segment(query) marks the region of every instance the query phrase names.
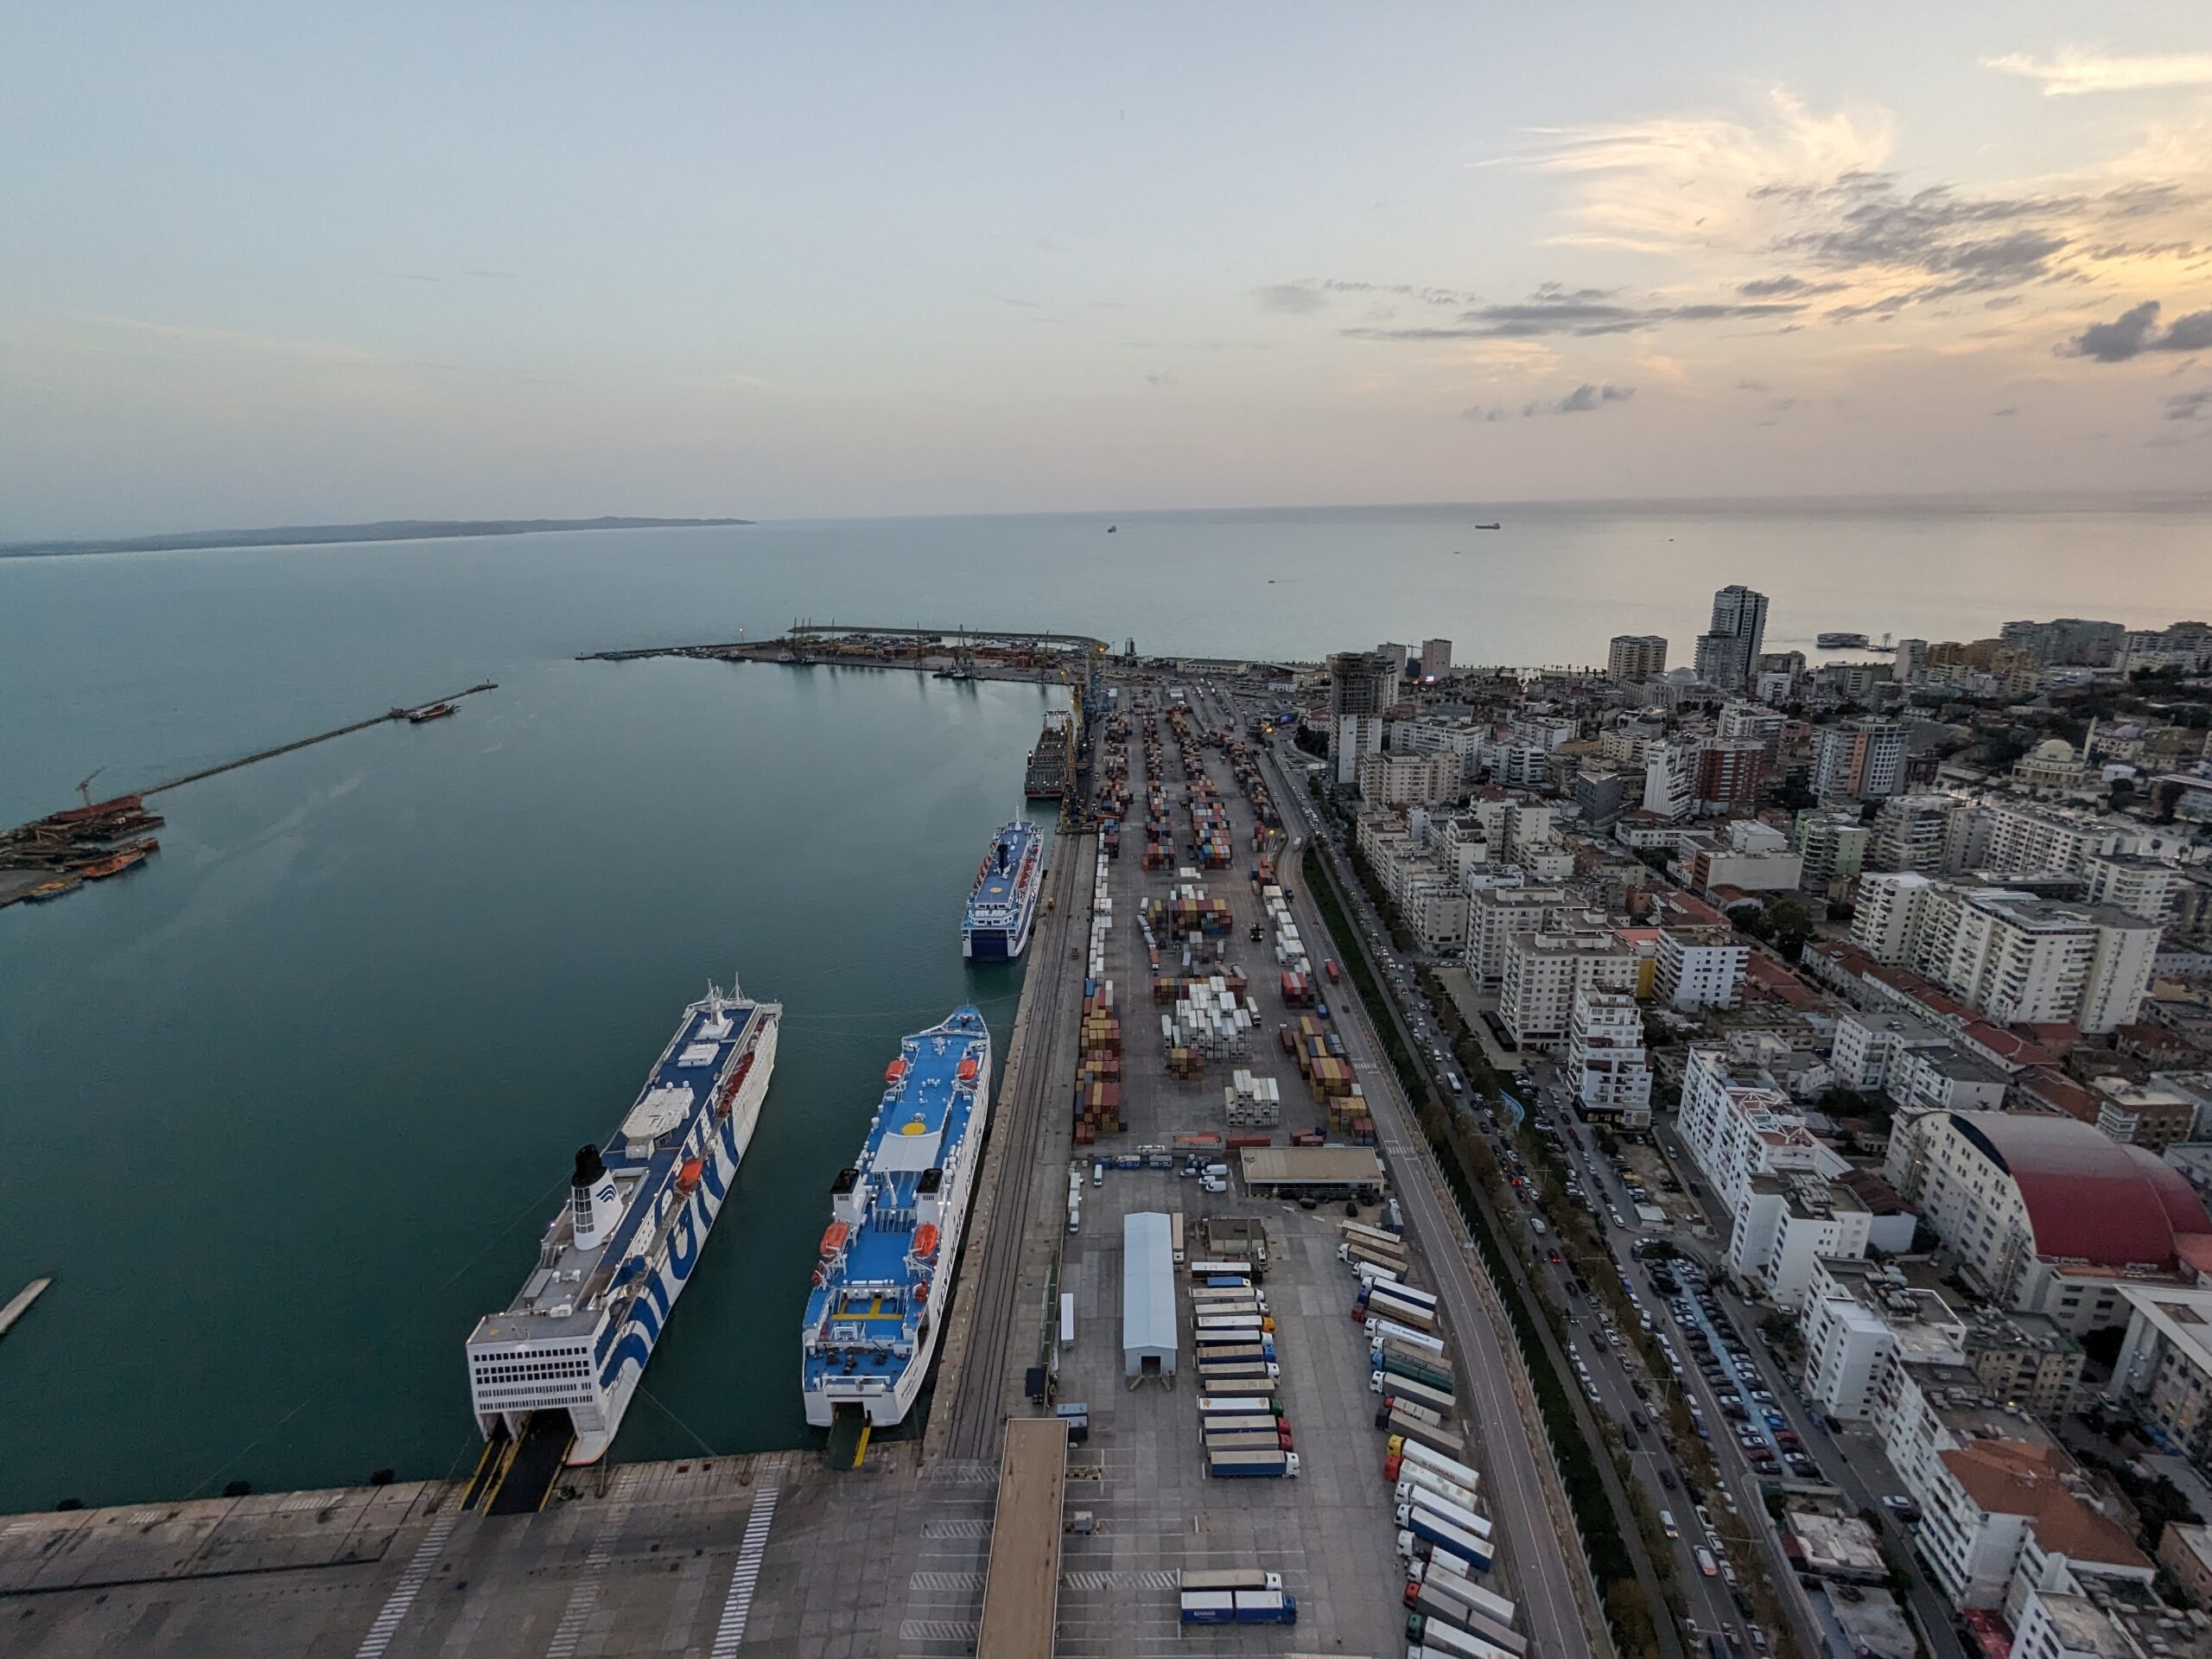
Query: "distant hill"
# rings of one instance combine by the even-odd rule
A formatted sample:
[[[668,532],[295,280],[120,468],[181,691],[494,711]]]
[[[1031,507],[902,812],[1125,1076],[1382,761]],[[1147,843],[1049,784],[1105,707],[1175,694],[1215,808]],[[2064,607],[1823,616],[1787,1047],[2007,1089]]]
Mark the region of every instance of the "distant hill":
[[[583,519],[482,520],[479,521],[396,520],[351,524],[289,526],[181,533],[105,540],[40,541],[0,543],[0,557],[10,557],[402,541],[595,530],[622,530],[746,525],[754,522],[735,518],[685,518],[609,517]]]

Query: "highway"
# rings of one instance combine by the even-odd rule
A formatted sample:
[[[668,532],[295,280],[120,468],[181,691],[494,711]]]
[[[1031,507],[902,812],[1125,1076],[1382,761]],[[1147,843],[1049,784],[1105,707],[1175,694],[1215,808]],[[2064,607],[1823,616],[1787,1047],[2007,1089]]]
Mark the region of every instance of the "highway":
[[[1425,1243],[1466,1381],[1483,1447],[1482,1476],[1492,1516],[1507,1540],[1522,1626],[1535,1651],[1550,1659],[1586,1659],[1596,1651],[1585,1623],[1575,1585],[1581,1550],[1564,1545],[1536,1465],[1536,1457],[1509,1374],[1511,1337],[1494,1321],[1475,1283],[1471,1243],[1357,997],[1348,994],[1331,1005],[1375,1117],[1380,1148],[1397,1176],[1397,1192],[1414,1234]],[[1296,871],[1311,828],[1304,800],[1269,754],[1265,760],[1289,842],[1278,865],[1292,888],[1301,931],[1317,941],[1331,937]],[[1207,696],[1202,716],[1215,727],[1243,722],[1217,698]]]

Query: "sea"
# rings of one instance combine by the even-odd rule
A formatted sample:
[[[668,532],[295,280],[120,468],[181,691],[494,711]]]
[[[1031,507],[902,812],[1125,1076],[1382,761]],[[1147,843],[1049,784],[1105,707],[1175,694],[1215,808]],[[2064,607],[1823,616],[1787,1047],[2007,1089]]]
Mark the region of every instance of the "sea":
[[[1022,810],[1021,765],[1058,686],[947,683],[896,671],[579,658],[602,650],[770,638],[793,621],[1078,632],[1150,653],[1287,659],[1441,636],[1461,663],[1593,664],[1614,632],[1663,633],[1685,661],[1713,588],[1743,581],[1769,594],[1770,650],[1836,628],[1938,639],[1983,636],[2012,618],[2088,615],[2145,626],[2212,614],[2212,501],[2140,508],[1999,502],[1369,508],[808,522],[373,544],[0,559],[0,823],[125,791],[489,679],[451,721],[376,727],[162,794],[162,853],[130,876],[0,918],[0,1299],[39,1274],[56,1283],[0,1348],[0,1510],[209,1496],[239,1480],[260,1491],[467,1473],[477,1456],[461,1343],[525,1276],[578,1145],[612,1130],[690,1000],[733,981],[787,1007],[779,1065],[753,1150],[614,1448],[618,1459],[697,1456],[806,1445],[798,1394],[798,1329],[831,1178],[858,1146],[898,1038],[972,1001],[1005,1040],[1024,969],[962,963],[957,919],[990,831]]]

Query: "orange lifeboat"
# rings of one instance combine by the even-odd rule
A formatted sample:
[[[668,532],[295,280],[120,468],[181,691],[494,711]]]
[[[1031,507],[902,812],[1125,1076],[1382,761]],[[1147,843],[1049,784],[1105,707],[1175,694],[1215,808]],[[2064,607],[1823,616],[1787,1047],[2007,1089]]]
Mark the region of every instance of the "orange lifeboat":
[[[820,1253],[824,1256],[834,1255],[842,1249],[849,1235],[848,1224],[834,1221],[825,1230],[821,1242]]]
[[[978,1064],[973,1057],[962,1059],[957,1072],[957,1078],[963,1082],[973,1082],[978,1075]]]
[[[912,1252],[918,1259],[927,1260],[935,1255],[939,1242],[939,1230],[934,1224],[924,1224],[916,1231]]]
[[[680,1192],[688,1193],[696,1189],[703,1175],[704,1164],[702,1159],[695,1157],[685,1160],[680,1166],[677,1178],[677,1185]]]
[[[896,1083],[902,1079],[906,1071],[906,1065],[904,1058],[894,1058],[887,1067],[885,1076],[887,1083]]]

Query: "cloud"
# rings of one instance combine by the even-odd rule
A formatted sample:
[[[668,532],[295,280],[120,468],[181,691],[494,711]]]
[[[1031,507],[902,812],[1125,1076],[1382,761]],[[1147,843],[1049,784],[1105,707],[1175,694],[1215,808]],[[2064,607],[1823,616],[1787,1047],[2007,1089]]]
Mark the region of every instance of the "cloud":
[[[1329,302],[1328,296],[1312,285],[1301,283],[1279,283],[1258,286],[1252,290],[1253,296],[1268,310],[1287,315],[1310,315],[1325,308]]]
[[[2164,399],[2165,418],[2170,421],[2194,421],[2212,407],[2212,386],[2206,386],[2184,393],[2169,397]]]
[[[2055,60],[2039,60],[2018,53],[1981,60],[1984,67],[2039,81],[2044,96],[2073,96],[2088,93],[2212,85],[2212,54],[2174,54],[2160,56],[2101,55],[2067,48]]]
[[[1834,291],[1842,284],[1833,282],[1810,282],[1794,275],[1784,274],[1770,277],[1753,279],[1738,283],[1735,292],[1750,300],[1783,296],[1808,296]]]
[[[1396,341],[1482,339],[1523,339],[1553,335],[1593,337],[1641,332],[1673,322],[1698,322],[1789,316],[1805,308],[1797,302],[1707,302],[1674,305],[1638,305],[1621,302],[1617,290],[1546,284],[1522,302],[1477,306],[1463,311],[1451,322],[1397,328],[1354,327],[1343,331],[1350,338]]]
[[[1518,412],[1520,418],[1593,412],[1607,404],[1628,401],[1634,396],[1635,387],[1585,382],[1557,399],[1534,399],[1522,404]],[[1513,417],[1513,411],[1503,407],[1476,405],[1462,411],[1463,419],[1491,423]]]
[[[2212,349],[2212,308],[2181,316],[2162,331],[2156,322],[2162,308],[2159,302],[2154,300],[2139,302],[2110,321],[2093,324],[2056,348],[2057,354],[2108,363],[2127,361],[2146,352],[2195,352]]]

